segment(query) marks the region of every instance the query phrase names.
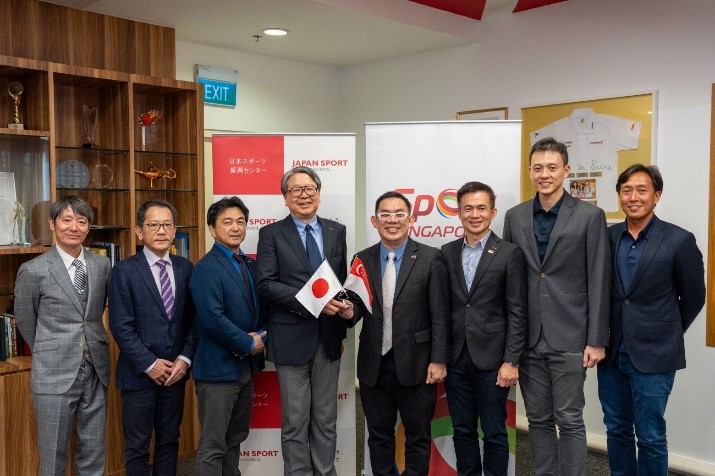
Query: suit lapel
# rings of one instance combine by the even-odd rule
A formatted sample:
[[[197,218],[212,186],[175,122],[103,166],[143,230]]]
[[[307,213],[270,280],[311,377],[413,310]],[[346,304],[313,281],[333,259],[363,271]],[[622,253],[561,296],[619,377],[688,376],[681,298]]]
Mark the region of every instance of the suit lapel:
[[[291,248],[297,258],[308,272],[311,276],[313,273],[312,268],[308,260],[307,254],[299,233],[291,215],[288,215],[282,222],[281,231],[287,243]]]
[[[523,229],[532,259],[537,263],[539,268],[541,265],[541,260],[538,251],[534,231],[533,200],[527,204],[529,205],[522,207],[523,216],[521,218],[521,223],[523,223]]]
[[[462,263],[462,251],[464,239],[460,239],[459,241],[455,241],[451,247],[451,251],[449,254],[453,262],[453,267],[455,268],[458,280],[461,288],[465,296],[469,296],[469,291],[466,286],[466,279],[463,268]]]
[[[331,224],[325,220],[318,218],[322,232],[323,246],[323,253],[325,258],[327,258],[335,245],[336,240],[335,235],[335,231]]]
[[[100,290],[93,288],[96,283],[104,282],[104,281],[99,274],[100,273],[99,264],[93,252],[86,250],[84,252],[87,268],[88,281],[87,286],[88,290],[87,301],[87,309],[94,298],[94,297],[98,292],[101,294]]]
[[[67,295],[74,306],[80,314],[84,315],[84,311],[80,302],[76,291],[73,284],[70,279],[68,271],[61,257],[55,247],[51,252],[47,253],[48,269],[62,291]]]
[[[565,192],[564,200],[557,215],[556,221],[550,236],[547,249],[542,263],[546,263],[555,245],[566,226],[566,225],[574,210],[576,203],[575,199]],[[532,241],[535,247],[535,239],[533,233],[532,234]],[[532,219],[532,230],[533,232],[533,217]]]
[[[231,278],[234,281],[235,289],[238,289],[245,303],[246,309],[253,309],[248,298],[248,290],[246,290],[245,285],[234,265],[231,261],[234,258],[229,258],[223,251],[214,245],[211,251],[215,256],[225,271]],[[251,316],[255,319],[255,316]]]
[[[395,301],[396,301],[413,267],[417,260],[417,246],[415,242],[410,239],[409,238],[402,257],[399,271],[396,282],[395,295]]]
[[[613,285],[622,298],[626,296],[622,286],[618,271],[618,255],[621,237],[625,229],[625,223],[614,225],[614,229],[609,231],[609,233],[615,233],[615,238],[611,244],[612,250],[612,279]]]
[[[642,254],[635,272],[631,287],[627,292],[631,292],[637,285],[639,281],[643,276],[646,270],[657,253],[665,236],[663,225],[657,217],[653,217],[654,222],[651,229]]]
[[[363,263],[366,269],[367,274],[371,289],[372,289],[373,299],[377,304],[373,303],[373,309],[379,306],[382,310],[382,297],[380,253],[379,244],[372,247],[368,250],[368,259]]]
[[[478,284],[493,261],[500,247],[500,239],[492,232],[486,243],[474,276],[473,282],[468,294],[468,300],[472,296],[477,288]]]
[[[169,316],[166,313],[162,299],[151,268],[146,257],[143,252],[139,252],[134,257],[134,264],[137,269],[137,274],[140,276],[149,292],[157,308],[161,310],[161,312],[165,319],[169,320]],[[177,289],[178,289],[178,281],[175,281]],[[172,264],[172,268],[174,268],[173,263]]]

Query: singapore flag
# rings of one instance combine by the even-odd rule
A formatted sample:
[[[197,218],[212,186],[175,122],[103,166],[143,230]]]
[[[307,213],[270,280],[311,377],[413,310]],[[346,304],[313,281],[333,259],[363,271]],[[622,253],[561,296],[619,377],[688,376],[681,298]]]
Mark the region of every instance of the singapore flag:
[[[372,313],[372,295],[369,284],[365,268],[359,257],[355,256],[350,271],[344,284],[344,288],[354,291],[361,299],[369,313]]]
[[[304,286],[296,295],[296,299],[313,315],[318,318],[322,310],[329,301],[342,289],[339,280],[326,259],[323,262]]]

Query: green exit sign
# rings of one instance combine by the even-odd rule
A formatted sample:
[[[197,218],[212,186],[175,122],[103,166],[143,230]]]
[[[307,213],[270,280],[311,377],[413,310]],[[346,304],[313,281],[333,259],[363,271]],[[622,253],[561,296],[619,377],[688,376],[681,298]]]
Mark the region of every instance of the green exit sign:
[[[235,107],[237,103],[237,84],[204,78],[200,77],[196,80],[204,86],[204,94],[203,98],[205,104]]]

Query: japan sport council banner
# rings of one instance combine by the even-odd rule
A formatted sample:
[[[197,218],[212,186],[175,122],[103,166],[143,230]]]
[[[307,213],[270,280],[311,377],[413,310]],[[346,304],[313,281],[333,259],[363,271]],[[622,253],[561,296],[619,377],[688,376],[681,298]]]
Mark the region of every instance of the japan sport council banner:
[[[212,138],[214,201],[227,196],[238,195],[249,209],[246,237],[240,248],[246,253],[254,256],[257,248],[258,230],[263,226],[285,218],[289,213],[280,190],[280,181],[284,173],[295,166],[304,165],[313,168],[318,174],[322,183],[319,216],[340,222],[347,227],[348,260],[355,253],[355,134],[215,134]],[[280,439],[281,411],[278,381],[273,365],[267,362],[266,370],[256,375],[254,381],[254,397],[250,432],[248,438],[241,446],[240,468],[243,474],[284,474]],[[335,465],[338,475],[352,475],[356,474],[355,429],[354,343],[353,332],[348,334],[342,358],[338,390],[337,445]]]
[[[479,181],[489,185],[495,190],[497,214],[491,228],[498,236],[502,234],[504,212],[519,202],[520,192],[520,161],[521,121],[451,121],[423,123],[369,123],[365,125],[366,147],[366,209],[372,214],[376,198],[388,190],[399,190],[411,201],[415,220],[410,230],[410,237],[425,244],[437,247],[464,236],[464,230],[458,218],[457,191],[466,181]],[[452,439],[452,430],[444,385],[438,385],[438,402],[432,422],[432,436],[433,440],[429,475],[434,476],[456,475],[456,460]],[[515,475],[516,419],[515,391],[512,387],[507,406],[507,426],[510,450],[509,475]],[[398,422],[396,462],[399,470],[404,471],[404,429]],[[374,228],[368,227],[366,244],[379,242],[379,236]],[[365,475],[371,475],[368,449],[365,441]]]

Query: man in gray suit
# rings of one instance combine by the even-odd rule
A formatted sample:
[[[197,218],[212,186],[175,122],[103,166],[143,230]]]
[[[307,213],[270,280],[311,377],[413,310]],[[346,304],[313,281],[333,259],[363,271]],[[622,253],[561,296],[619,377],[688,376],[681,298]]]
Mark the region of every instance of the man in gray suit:
[[[23,264],[19,269],[15,290],[15,310],[18,329],[33,351],[31,385],[38,426],[38,439],[41,475],[64,475],[66,470],[68,448],[72,427],[76,426],[77,441],[76,446],[75,475],[103,475],[105,460],[105,413],[107,388],[109,374],[107,333],[102,321],[110,270],[109,259],[84,250],[82,244],[88,234],[94,213],[88,203],[76,196],[65,196],[51,205],[49,225],[55,236],[56,244],[50,251]]]
[[[537,190],[536,197],[512,208],[505,215],[503,239],[519,246],[526,256],[528,283],[528,332],[527,349],[521,361],[520,383],[529,425],[529,433],[536,475],[554,475],[559,464],[563,476],[586,474],[586,434],[583,419],[584,396],[583,387],[587,368],[591,368],[604,358],[609,335],[610,253],[606,223],[603,211],[566,193],[562,184],[570,173],[567,146],[549,137],[535,143],[530,152],[530,177]]]

